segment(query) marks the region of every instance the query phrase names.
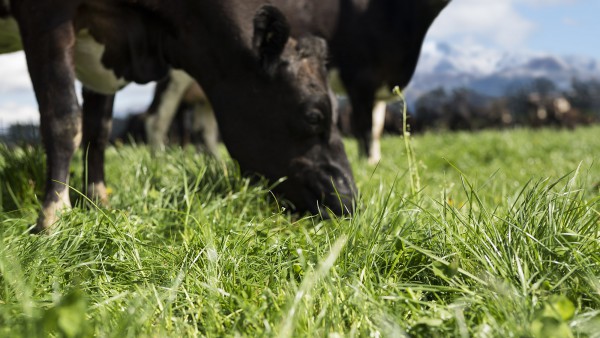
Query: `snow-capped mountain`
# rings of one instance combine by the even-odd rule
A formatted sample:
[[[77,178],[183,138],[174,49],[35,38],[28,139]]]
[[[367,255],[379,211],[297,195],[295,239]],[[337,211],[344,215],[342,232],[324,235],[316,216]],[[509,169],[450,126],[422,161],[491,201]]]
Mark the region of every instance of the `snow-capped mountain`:
[[[466,87],[487,95],[498,96],[505,94],[510,88],[529,83],[534,79],[543,77],[552,81],[560,88],[568,88],[573,78],[588,80],[592,78],[600,79],[600,61],[591,57],[577,56],[563,56],[529,52],[501,52],[477,45],[467,46],[453,46],[442,43],[428,42],[423,47],[417,70],[406,92],[408,97],[415,98],[425,92],[438,87],[443,87],[449,89],[460,87]]]

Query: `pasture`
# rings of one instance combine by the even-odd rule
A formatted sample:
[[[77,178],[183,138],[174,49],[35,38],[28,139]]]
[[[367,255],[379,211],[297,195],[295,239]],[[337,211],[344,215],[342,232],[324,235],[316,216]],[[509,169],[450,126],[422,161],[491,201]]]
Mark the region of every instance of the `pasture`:
[[[388,137],[382,140],[383,161],[376,168],[357,158],[355,141],[345,141],[361,196],[356,217],[326,221],[286,213],[285,205],[271,197],[267,186],[250,184],[227,157],[222,163],[192,152],[175,148],[153,156],[145,146],[114,146],[107,151],[107,174],[111,208],[99,208],[80,197],[73,210],[63,213],[52,235],[30,236],[26,229],[35,223],[44,177],[44,156],[41,148],[0,149],[0,337],[66,336],[139,337],[227,336],[432,337],[600,337],[600,126],[565,131],[555,129],[490,131],[475,133],[431,133],[411,137],[409,145],[415,156],[408,156],[404,139]],[[82,163],[80,150],[72,167],[72,201],[80,195]]]

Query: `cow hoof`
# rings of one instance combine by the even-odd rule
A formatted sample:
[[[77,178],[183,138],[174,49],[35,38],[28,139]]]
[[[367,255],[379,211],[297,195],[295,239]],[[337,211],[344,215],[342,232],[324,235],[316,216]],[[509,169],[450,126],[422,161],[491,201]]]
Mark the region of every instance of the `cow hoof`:
[[[377,165],[380,161],[382,156],[381,155],[381,146],[379,141],[378,140],[374,140],[371,144],[369,151],[368,162],[371,165]]]
[[[97,204],[101,206],[107,207],[109,204],[108,197],[109,193],[104,183],[93,183],[88,185],[87,190],[87,196],[92,202]]]
[[[51,231],[50,230],[54,224],[58,219],[58,218],[55,213],[52,218],[45,215],[41,212],[40,214],[37,221],[35,225],[29,229],[30,234],[47,234]]]
[[[371,165],[376,165],[380,162],[381,158],[379,155],[379,157],[375,156],[370,156],[368,159],[368,164]]]
[[[44,233],[48,233],[50,228],[52,228],[59,218],[58,216],[58,212],[72,208],[69,198],[68,189],[64,189],[63,191],[53,196],[53,200],[45,202],[40,213],[37,221],[35,226],[29,230],[32,234]]]
[[[146,118],[145,125],[146,133],[149,144],[153,152],[160,152],[165,151],[166,146],[165,145],[164,138],[168,131],[164,130],[164,126],[161,126],[158,118],[154,115],[150,115]]]

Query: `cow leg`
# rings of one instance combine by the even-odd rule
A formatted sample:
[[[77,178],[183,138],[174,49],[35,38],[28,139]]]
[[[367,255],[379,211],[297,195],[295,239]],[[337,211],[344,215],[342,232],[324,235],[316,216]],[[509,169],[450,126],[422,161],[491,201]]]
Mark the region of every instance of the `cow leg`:
[[[193,131],[202,130],[203,140],[208,153],[216,158],[219,158],[218,147],[218,142],[219,132],[216,118],[212,109],[205,103],[195,104],[194,111],[194,120]]]
[[[372,121],[371,139],[371,143],[369,151],[368,163],[374,165],[378,163],[381,159],[381,146],[380,142],[384,127],[385,121],[386,105],[386,101],[378,101],[375,105],[372,114]]]
[[[348,86],[348,93],[352,106],[352,128],[354,136],[357,138],[359,147],[359,155],[371,157],[371,146],[373,138],[373,118],[372,114],[373,110],[373,104],[376,90],[367,86]]]
[[[190,142],[191,137],[190,128],[191,116],[192,112],[190,107],[184,104],[179,106],[175,117],[175,132],[179,139],[180,148],[184,149]]]
[[[156,112],[150,114],[146,120],[146,131],[149,142],[153,149],[163,150],[166,141],[169,128],[177,111],[180,102],[183,95],[187,89],[192,83],[193,79],[183,71],[174,70],[170,72],[170,80],[167,89],[162,93],[162,97]]]
[[[104,153],[109,140],[112,123],[112,116],[114,99],[115,95],[106,95],[97,93],[84,87],[82,90],[83,102],[83,138],[82,143],[83,147],[84,179],[84,190],[87,196],[93,201],[97,201],[104,205],[108,205],[108,198],[105,184],[104,169]]]
[[[70,21],[52,22],[52,26],[48,27],[48,21],[45,14],[50,13],[55,17],[62,17],[56,13],[62,8],[47,11],[27,10],[27,2],[15,2],[22,6],[13,6],[13,12],[19,24],[27,60],[28,68],[40,111],[40,126],[42,139],[46,154],[46,182],[42,206],[36,226],[31,232],[40,232],[49,228],[57,219],[57,211],[70,207],[68,186],[70,161],[81,140],[81,115],[74,87],[75,74],[73,68],[72,46],[75,40],[74,30]],[[70,17],[65,13],[65,18]]]

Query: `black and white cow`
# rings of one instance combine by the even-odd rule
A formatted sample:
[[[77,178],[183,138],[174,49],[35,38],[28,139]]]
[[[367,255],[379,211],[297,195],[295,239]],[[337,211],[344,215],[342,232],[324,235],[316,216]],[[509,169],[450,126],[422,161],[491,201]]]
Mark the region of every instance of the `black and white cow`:
[[[284,15],[274,7],[261,0],[9,0],[0,0],[2,18],[0,30],[17,22],[41,116],[41,133],[47,157],[46,189],[41,212],[35,230],[39,232],[50,227],[57,218],[57,211],[70,206],[67,188],[70,160],[81,143],[87,153],[86,191],[89,197],[102,201],[106,199],[104,176],[104,153],[110,128],[114,93],[128,81],[144,83],[165,77],[170,66],[183,69],[201,84],[215,111],[225,144],[244,172],[257,173],[271,180],[288,177],[277,189],[299,209],[317,213],[325,206],[336,214],[351,213],[355,196],[355,185],[341,139],[332,118],[332,103],[325,66],[326,42],[310,36],[290,40],[290,27]],[[82,113],[75,94],[74,81],[76,76],[85,84]]]

